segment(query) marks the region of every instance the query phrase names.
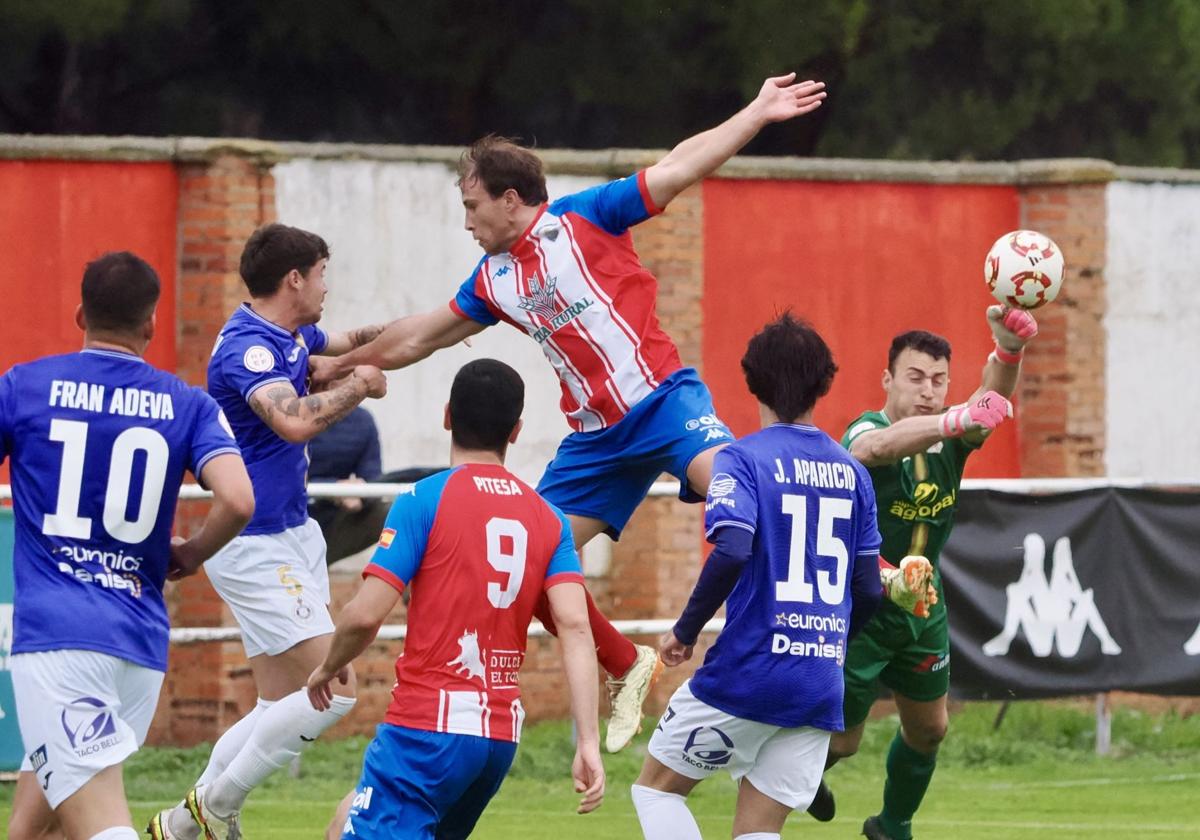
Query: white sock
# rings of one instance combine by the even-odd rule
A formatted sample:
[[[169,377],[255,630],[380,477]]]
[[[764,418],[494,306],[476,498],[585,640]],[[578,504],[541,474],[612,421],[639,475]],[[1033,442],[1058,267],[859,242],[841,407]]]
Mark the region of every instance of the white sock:
[[[781,835],[777,833],[756,832],[754,833],[750,833],[738,835],[734,840],[780,840]]]
[[[702,836],[694,817],[686,805],[686,797],[635,784],[631,788],[632,799],[646,840],[702,840]]]
[[[209,785],[220,775],[249,739],[257,721],[264,711],[276,702],[259,699],[253,709],[227,729],[214,745],[207,765],[195,785]],[[201,830],[182,802],[171,811],[168,820],[168,826],[172,834],[179,840],[198,840]]]
[[[321,712],[313,708],[305,690],[301,689],[283,698],[261,714],[249,739],[220,775],[206,788],[203,798],[206,805],[216,815],[225,816],[239,811],[249,792],[278,769],[288,764],[311,742],[350,711],[355,703],[355,698],[333,695],[331,709]]]
[[[227,729],[214,745],[206,768],[197,780],[195,785],[209,785],[219,776],[248,741],[258,720],[266,709],[274,705],[276,701],[267,701],[259,698],[254,708],[242,718]]]
[[[92,836],[89,840],[139,840],[139,834],[133,827],[114,827],[108,828]]]

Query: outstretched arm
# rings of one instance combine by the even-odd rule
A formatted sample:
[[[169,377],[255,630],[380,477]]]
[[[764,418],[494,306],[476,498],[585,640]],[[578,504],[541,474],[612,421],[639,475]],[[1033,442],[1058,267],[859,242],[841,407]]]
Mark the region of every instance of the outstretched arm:
[[[345,379],[329,390],[300,397],[289,381],[279,381],[266,383],[251,393],[247,401],[254,413],[279,436],[290,443],[305,443],[344,417],[366,397],[379,398],[386,394],[386,380],[379,369],[368,365],[360,365],[353,368]]]
[[[689,186],[710,174],[741,149],[767,124],[786,120],[816,110],[825,97],[824,83],[812,81],[795,82],[795,72],[767,79],[756,98],[747,106],[720,125],[682,141],[661,160],[646,170],[646,186],[651,198],[659,208],[664,208],[672,199]]]
[[[390,323],[371,341],[334,358],[310,357],[312,384],[317,387],[343,377],[357,365],[372,365],[384,370],[403,368],[427,357],[437,350],[451,346],[485,329],[486,325],[458,315],[447,305],[432,311],[399,319]]]
[[[981,384],[972,399],[988,391],[994,391],[1007,398],[1015,392],[1019,375],[1024,346],[1037,335],[1038,326],[1030,311],[993,305],[988,307],[986,315],[996,343],[996,349],[989,356],[982,373]]]
[[[382,333],[386,325],[382,324],[373,324],[342,332],[329,333],[326,346],[319,355],[330,356],[340,356],[354,349],[369,343]]]

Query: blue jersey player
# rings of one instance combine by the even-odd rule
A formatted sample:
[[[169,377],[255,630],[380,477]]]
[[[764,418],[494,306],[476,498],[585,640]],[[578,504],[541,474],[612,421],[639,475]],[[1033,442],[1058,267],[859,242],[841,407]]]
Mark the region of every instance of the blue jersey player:
[[[445,422],[452,435],[451,469],[423,480],[394,503],[360,590],[342,612],[327,660],[309,677],[308,690],[315,708],[325,708],[332,701],[334,679],[368,646],[406,588],[411,592],[404,654],[397,661],[391,706],[366,753],[361,781],[335,823],[341,837],[385,840],[455,840],[467,837],[511,766],[524,721],[518,676],[525,654],[527,630],[536,603],[545,595],[557,624],[577,735],[573,775],[582,813],[599,806],[604,790],[604,770],[600,760],[597,715],[597,671],[580,566],[566,517],[503,467],[506,448],[519,434],[525,387],[516,371],[496,360],[484,359],[466,364],[454,378]]]
[[[141,356],[154,333],[160,285],[153,268],[132,253],[107,253],[86,266],[76,320],[84,332],[84,350],[15,366],[0,378],[0,462],[10,459],[15,519],[14,574],[14,633],[10,663],[25,758],[19,778],[8,837],[62,837],[119,840],[136,839],[124,793],[121,767],[147,735],[167,665],[169,626],[163,595],[164,580],[189,575],[245,525],[253,511],[253,493],[238,448],[217,405],[207,394],[146,363]],[[170,537],[177,498],[186,471],[214,492],[215,501],[199,531],[189,540]]]
[[[225,411],[244,456],[258,503],[253,520],[206,568],[207,576],[238,622],[258,693],[257,706],[218,739],[204,773],[179,806],[156,814],[147,829],[154,840],[193,840],[202,833],[209,839],[239,836],[238,813],[248,793],[354,707],[355,682],[340,685],[335,700],[324,713],[312,709],[303,690],[305,677],[323,660],[334,627],[328,611],[329,589],[323,534],[307,513],[307,441],[348,414],[363,398],[384,396],[387,384],[378,368],[359,365],[321,394],[309,394],[306,385],[309,353],[340,354],[377,336],[383,327],[366,327],[346,333],[327,333],[318,326],[327,289],[325,275],[330,249],[319,235],[280,223],[259,228],[246,242],[238,268],[252,300],[235,310],[216,340],[208,370],[208,391]]]
[[[873,491],[866,470],[811,422],[815,402],[829,390],[836,368],[827,345],[809,325],[786,314],[752,338],[741,362],[749,389],[759,401],[763,428],[718,453],[706,505],[706,535],[715,545],[681,618],[659,644],[666,665],[677,665],[689,658],[701,628],[726,600],[726,625],[694,676],[675,692],[651,739],[647,759],[631,793],[646,838],[700,840],[700,833],[685,798],[697,782],[722,769],[740,782],[733,837],[777,840],[788,813],[809,806],[820,782],[831,732],[842,730],[842,670],[848,638],[871,616],[881,597],[877,560],[880,543]]]

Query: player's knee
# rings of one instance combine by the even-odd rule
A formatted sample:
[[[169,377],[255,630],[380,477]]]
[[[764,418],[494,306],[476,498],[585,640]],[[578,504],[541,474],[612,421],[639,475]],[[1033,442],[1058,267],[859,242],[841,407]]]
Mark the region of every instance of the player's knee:
[[[948,730],[948,720],[943,718],[921,722],[906,731],[906,738],[914,748],[923,753],[935,753],[946,737]]]
[[[65,837],[54,822],[46,823],[42,818],[33,819],[22,809],[18,809],[12,813],[8,822],[8,830],[7,837],[11,840],[61,840]]]
[[[857,753],[864,731],[860,725],[842,732],[835,733],[831,736],[828,750],[826,767],[832,766],[837,761],[851,757]]]

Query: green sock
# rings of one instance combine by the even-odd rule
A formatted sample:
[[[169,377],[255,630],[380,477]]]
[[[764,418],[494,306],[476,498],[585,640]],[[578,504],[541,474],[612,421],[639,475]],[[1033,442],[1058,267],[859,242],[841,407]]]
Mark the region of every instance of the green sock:
[[[883,799],[884,804],[879,819],[885,829],[894,840],[910,840],[912,833],[911,825],[913,816],[919,807],[931,780],[936,763],[936,754],[922,754],[906,744],[898,731],[891,745],[886,763],[887,776]]]

